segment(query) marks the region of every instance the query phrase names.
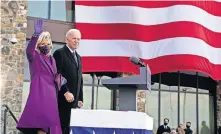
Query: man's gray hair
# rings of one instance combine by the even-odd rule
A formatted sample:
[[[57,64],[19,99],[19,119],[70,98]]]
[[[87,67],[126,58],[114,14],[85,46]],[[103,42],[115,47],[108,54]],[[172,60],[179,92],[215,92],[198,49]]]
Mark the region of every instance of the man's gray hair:
[[[81,35],[81,32],[77,29],[71,29],[66,33],[66,37],[68,37],[71,33],[75,32],[79,32]]]

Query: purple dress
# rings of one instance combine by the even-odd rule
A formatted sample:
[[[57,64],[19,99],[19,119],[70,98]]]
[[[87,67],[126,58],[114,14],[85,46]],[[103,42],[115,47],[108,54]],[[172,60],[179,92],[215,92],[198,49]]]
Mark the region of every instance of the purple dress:
[[[34,133],[38,132],[35,130],[39,129],[43,129],[45,130],[50,128],[50,133],[53,134],[61,134],[60,129],[60,123],[59,118],[57,101],[55,83],[54,85],[55,75],[57,70],[56,68],[56,64],[54,58],[51,56],[46,56],[37,52],[35,49],[38,38],[33,36],[30,41],[27,47],[26,51],[29,64],[31,80],[30,87],[30,92],[27,100],[26,105],[19,121],[17,128],[25,134],[26,133]]]

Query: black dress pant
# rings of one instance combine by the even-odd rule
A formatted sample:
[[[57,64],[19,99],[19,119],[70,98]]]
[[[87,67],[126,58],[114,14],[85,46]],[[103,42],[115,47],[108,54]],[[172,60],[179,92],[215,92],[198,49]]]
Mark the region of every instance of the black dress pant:
[[[71,112],[71,108],[62,108],[64,109],[59,109],[60,122],[62,131],[62,134],[70,134],[70,120]]]

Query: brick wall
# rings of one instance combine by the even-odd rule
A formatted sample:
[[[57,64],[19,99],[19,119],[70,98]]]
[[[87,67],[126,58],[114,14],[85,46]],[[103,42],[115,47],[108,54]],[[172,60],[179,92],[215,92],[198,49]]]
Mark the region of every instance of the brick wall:
[[[23,76],[24,68],[24,55],[26,39],[27,21],[27,1],[14,1],[2,0],[1,3],[1,56],[0,54],[1,60],[1,74],[0,72],[1,78],[1,104],[7,104],[12,111],[16,115],[17,119],[20,116],[22,103]],[[8,116],[7,134],[16,134],[16,127],[15,129],[16,124],[12,118]],[[16,44],[12,44],[7,40],[13,37],[16,37],[18,41]],[[3,117],[1,119],[1,133],[3,133]],[[1,115],[2,117],[4,108],[1,107]]]

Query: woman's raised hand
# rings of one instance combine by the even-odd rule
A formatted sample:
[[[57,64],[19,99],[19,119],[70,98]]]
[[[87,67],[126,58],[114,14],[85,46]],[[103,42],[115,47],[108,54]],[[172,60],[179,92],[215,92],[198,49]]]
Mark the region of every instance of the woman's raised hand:
[[[41,34],[43,31],[43,20],[39,19],[38,18],[35,22],[34,26],[35,34]]]

